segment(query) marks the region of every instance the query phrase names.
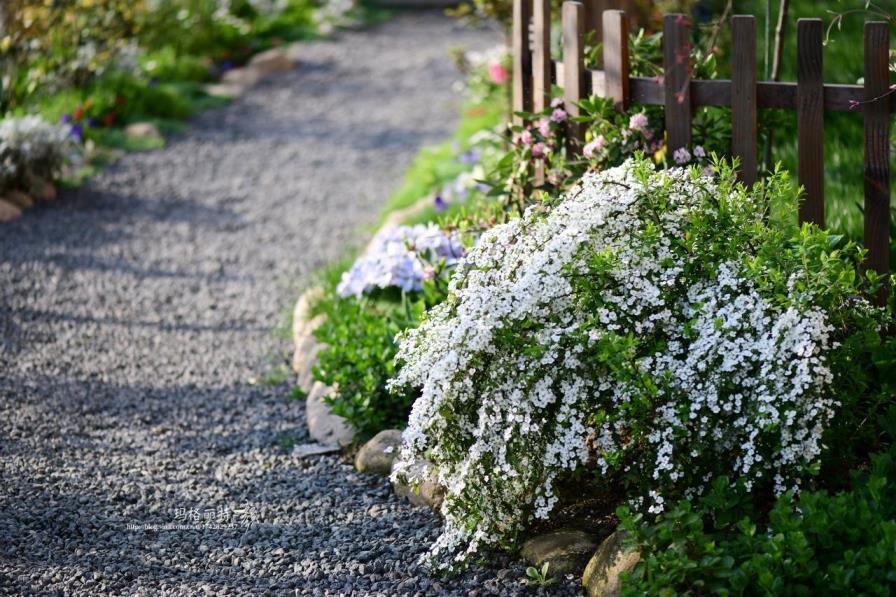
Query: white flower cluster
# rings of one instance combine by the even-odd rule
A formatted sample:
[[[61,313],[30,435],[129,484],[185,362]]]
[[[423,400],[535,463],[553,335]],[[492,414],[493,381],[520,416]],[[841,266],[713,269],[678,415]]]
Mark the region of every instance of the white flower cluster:
[[[686,170],[653,171],[645,162],[631,163],[587,176],[546,216],[533,209],[523,217],[488,231],[455,270],[448,300],[432,310],[420,327],[400,335],[400,371],[393,386],[420,388],[393,475],[413,482],[436,481],[448,488],[442,511],[447,523],[431,554],[440,567],[452,568],[483,547],[499,543],[536,517],[547,518],[559,499],[553,487],[563,474],[589,464],[607,473],[614,466],[643,471],[651,487],[648,506],[655,512],[663,509],[662,488],[672,485],[697,494],[713,474],[773,479],[782,491],[819,455],[821,434],[836,405],[824,395],[832,377],[825,360],[831,330],[821,311],[766,300],[735,261],[720,263],[715,271],[692,272],[690,256],[677,243],[694,213],[713,219],[715,183]],[[435,464],[424,480],[414,462],[424,457]],[[587,278],[593,286],[587,302],[583,302],[577,281]],[[762,214],[749,195],[742,197],[744,212]],[[617,364],[599,356],[605,346],[612,346]]]
[[[10,117],[0,120],[0,182],[8,182],[29,172],[44,176],[53,174],[62,165],[76,161],[79,156],[79,152],[67,126],[51,124],[37,116],[26,116],[19,118]]]
[[[410,226],[389,226],[380,231],[374,238],[365,252],[342,277],[336,291],[341,296],[358,296],[378,288],[397,287],[407,292],[422,290],[424,280],[433,278],[437,265],[453,265],[466,253],[456,232],[446,233],[433,223]]]

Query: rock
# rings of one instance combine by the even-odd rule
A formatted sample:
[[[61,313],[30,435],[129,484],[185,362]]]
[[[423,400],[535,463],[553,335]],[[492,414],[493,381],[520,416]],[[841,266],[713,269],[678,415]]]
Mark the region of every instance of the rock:
[[[238,97],[244,93],[245,86],[234,83],[215,83],[215,84],[206,84],[203,89],[208,95],[216,97],[233,98]]]
[[[28,181],[29,190],[32,197],[39,201],[54,201],[57,197],[57,189],[53,183],[39,177],[30,177]]]
[[[523,544],[521,551],[521,556],[540,569],[547,562],[549,566],[548,570],[552,575],[581,572],[589,556],[594,553],[597,544],[592,536],[583,531],[574,529],[562,529],[535,536]]]
[[[326,348],[326,345],[318,342],[312,333],[306,337],[306,340],[294,354],[293,365],[294,370],[297,374],[297,385],[305,394],[309,393],[315,381],[313,373],[313,369],[318,363],[318,353]]]
[[[297,63],[304,48],[304,42],[292,42],[285,47],[285,52],[287,56],[293,63],[293,64]]]
[[[625,533],[621,531],[616,531],[607,537],[591,558],[586,567],[583,577],[583,583],[589,597],[614,597],[620,594],[620,581],[619,577],[621,573],[631,570],[640,559],[640,555],[637,551],[626,549],[624,545]]]
[[[4,199],[0,199],[0,222],[6,222],[17,218],[22,215],[22,210],[16,205]]]
[[[386,476],[390,474],[393,463],[399,452],[402,440],[401,430],[384,430],[377,434],[360,449],[355,459],[355,467],[360,472],[376,474]]]
[[[407,498],[413,506],[427,506],[436,512],[440,511],[441,507],[446,491],[444,487],[432,481],[426,481],[420,484],[416,489],[412,486],[397,481],[392,484],[396,495]],[[411,471],[415,476],[422,477],[426,469],[432,467],[432,464],[423,460],[419,460],[411,466]]]
[[[155,124],[148,122],[137,122],[127,126],[124,131],[126,136],[133,139],[162,139],[161,133]]]
[[[4,199],[8,202],[16,206],[22,210],[30,208],[34,205],[34,201],[31,196],[21,191],[16,190],[12,190],[4,193]]]
[[[286,51],[280,48],[274,48],[254,55],[248,64],[255,69],[263,77],[274,73],[288,71],[293,68],[294,62]]]
[[[310,436],[320,444],[332,446],[347,446],[351,444],[355,435],[354,431],[344,418],[332,413],[329,406],[323,400],[324,396],[333,390],[320,382],[315,382],[307,397],[306,406],[306,419]]]
[[[222,77],[222,83],[229,84],[238,85],[242,87],[250,87],[254,85],[260,80],[261,76],[259,72],[254,68],[250,66],[229,69]]]
[[[322,314],[311,318],[311,305],[321,297],[324,291],[321,287],[313,287],[302,294],[298,300],[293,312],[293,332],[294,351],[292,365],[299,378],[299,387],[308,394],[313,383],[311,369],[316,363],[316,355],[321,348],[314,335],[314,331],[327,319]]]
[[[305,444],[299,444],[294,446],[291,453],[295,457],[300,458],[336,452],[340,449],[338,446],[326,445],[315,443],[307,443]]]

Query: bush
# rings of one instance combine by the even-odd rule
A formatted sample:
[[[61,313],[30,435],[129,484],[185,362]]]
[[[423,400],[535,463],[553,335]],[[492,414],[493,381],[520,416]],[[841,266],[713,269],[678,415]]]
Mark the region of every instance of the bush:
[[[0,121],[0,190],[16,185],[27,184],[30,178],[37,177],[52,181],[59,175],[63,167],[79,160],[79,148],[70,134],[68,127],[51,124],[36,116],[29,116],[21,118],[7,118]]]
[[[623,510],[619,514],[634,544],[641,550],[642,560],[623,583],[625,595],[667,595],[675,592],[728,595],[775,595],[814,594],[888,595],[896,591],[896,451],[892,450],[874,457],[870,471],[853,473],[854,489],[833,495],[826,492],[803,492],[794,504],[790,493],[780,497],[765,522],[758,522],[751,498],[742,483],[732,488],[726,479],[718,479],[711,492],[694,507],[688,501],[681,501],[651,525]]]
[[[734,183],[731,168],[717,162],[715,179],[705,178],[701,169],[660,171],[642,158],[601,174],[589,174],[553,208],[543,205],[484,234],[451,279],[448,300],[430,310],[420,327],[402,334],[394,389],[422,392],[413,408],[395,476],[409,476],[412,461],[427,457],[448,493],[443,508],[447,526],[431,551],[443,568],[451,568],[485,546],[510,543],[532,518],[547,518],[558,501],[553,486],[574,474],[591,474],[598,484],[621,478],[617,491],[639,511],[661,513],[669,500],[700,496],[717,477],[743,477],[749,490],[770,497],[798,487],[820,466],[826,429],[836,428],[835,412],[860,405],[865,396],[839,393],[845,380],[868,365],[867,344],[880,343],[879,328],[888,320],[860,296],[873,285],[855,274],[858,250],[808,226],[799,231],[766,222],[769,202],[796,204],[785,175],[776,175],[750,191]]]
[[[326,399],[333,412],[345,418],[359,433],[361,437],[368,437],[385,428],[403,428],[415,396],[412,391],[393,395],[386,390],[387,380],[395,374],[394,356],[397,348],[393,338],[403,329],[417,325],[425,309],[424,301],[405,296],[399,300],[359,298],[352,297],[324,300],[318,306],[318,310],[326,315],[326,321],[316,330],[315,335],[318,340],[330,347],[319,354],[319,363],[314,372],[316,379],[337,389],[335,394]]]

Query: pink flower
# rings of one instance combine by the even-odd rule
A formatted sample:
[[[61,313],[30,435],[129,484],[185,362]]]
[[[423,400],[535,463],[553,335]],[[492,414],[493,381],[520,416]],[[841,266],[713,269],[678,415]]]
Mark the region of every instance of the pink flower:
[[[648,125],[648,120],[647,116],[643,113],[636,113],[630,117],[629,128],[643,133]]]
[[[532,153],[533,157],[538,158],[544,158],[548,149],[544,143],[539,142],[535,144],[532,148]]]
[[[605,143],[605,139],[602,134],[600,135],[584,146],[583,153],[586,158],[591,159],[595,158],[595,152],[600,151],[604,147]]]
[[[523,145],[532,145],[534,138],[530,130],[526,129],[528,130],[523,131],[520,136],[520,140]]]
[[[555,122],[561,122],[565,121],[567,117],[567,113],[561,108],[556,108],[553,112],[551,116],[551,120]]]
[[[507,82],[509,75],[507,70],[501,63],[494,63],[489,65],[489,75],[492,81],[496,84],[501,85]]]
[[[563,104],[563,99],[561,98],[554,98],[551,102],[551,107],[553,108],[557,108],[562,106]]]
[[[548,117],[544,117],[539,120],[538,125],[538,129],[542,136],[546,138],[551,136],[551,130],[550,125],[551,121]]]
[[[673,158],[676,164],[681,165],[687,164],[691,159],[691,155],[689,151],[685,148],[678,148],[673,153]]]

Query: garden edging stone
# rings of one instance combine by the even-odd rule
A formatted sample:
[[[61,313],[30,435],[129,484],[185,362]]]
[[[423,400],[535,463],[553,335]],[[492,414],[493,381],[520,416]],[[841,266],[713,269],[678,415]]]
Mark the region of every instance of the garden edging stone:
[[[402,431],[394,429],[390,429],[379,432],[370,440],[362,446],[355,458],[355,468],[360,472],[375,474],[383,476],[389,476],[393,464],[400,450],[402,439]]]
[[[22,215],[22,210],[16,205],[5,199],[0,199],[0,222],[7,222],[16,219]]]
[[[354,441],[355,432],[343,417],[334,414],[324,400],[334,389],[320,382],[315,382],[306,400],[306,419],[310,436],[319,443],[324,445],[346,447]]]
[[[589,556],[594,553],[597,544],[593,536],[581,530],[575,529],[560,529],[532,537],[523,544],[521,550],[521,556],[540,569],[545,563],[549,564],[548,570],[551,575],[581,572]]]
[[[620,574],[631,570],[640,559],[640,552],[628,549],[624,546],[625,532],[617,530],[605,539],[589,561],[583,575],[583,584],[589,597],[614,597],[620,594]]]

